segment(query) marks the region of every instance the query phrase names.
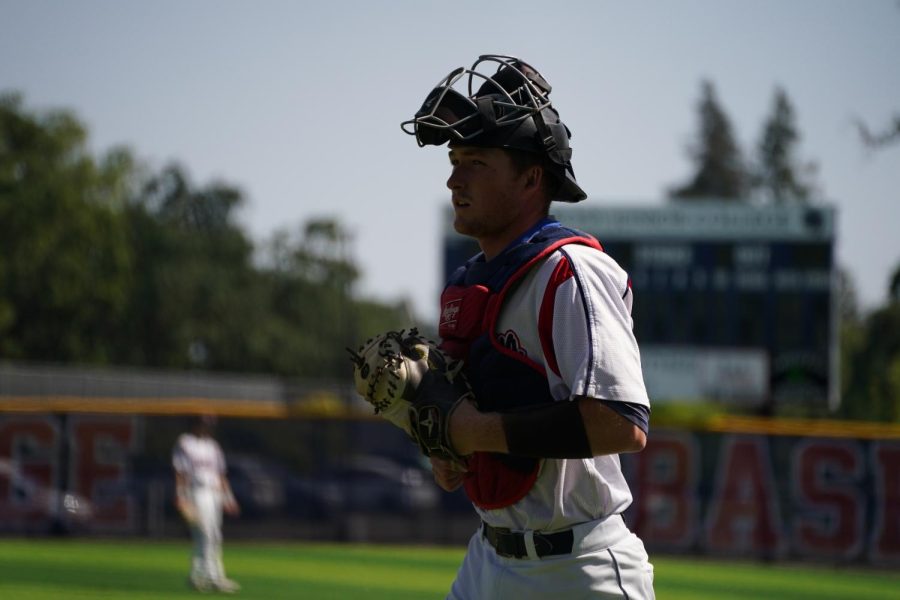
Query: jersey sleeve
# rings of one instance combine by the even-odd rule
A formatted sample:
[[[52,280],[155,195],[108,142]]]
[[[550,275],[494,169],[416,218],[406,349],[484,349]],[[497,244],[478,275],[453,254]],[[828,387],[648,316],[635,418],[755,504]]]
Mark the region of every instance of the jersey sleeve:
[[[217,470],[220,475],[225,475],[227,470],[227,465],[224,453],[220,445],[216,442],[215,442]]]
[[[557,257],[541,311],[543,315],[551,315],[551,323],[541,328],[551,331],[557,378],[576,396],[587,396],[615,402],[625,402],[650,407],[643,378],[638,344],[633,334],[631,313],[632,295],[627,275],[611,257],[594,249],[578,245],[568,245],[561,249]]]
[[[175,471],[182,474],[190,472],[190,463],[186,452],[184,446],[185,441],[184,436],[179,436],[173,449],[172,456],[172,464]]]

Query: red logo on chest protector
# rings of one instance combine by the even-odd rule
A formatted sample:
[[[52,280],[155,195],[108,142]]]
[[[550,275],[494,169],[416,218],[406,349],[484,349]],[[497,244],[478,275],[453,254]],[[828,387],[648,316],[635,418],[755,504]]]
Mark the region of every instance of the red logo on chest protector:
[[[446,330],[451,331],[455,330],[457,325],[460,310],[461,298],[448,301],[444,304],[441,316],[439,327]]]

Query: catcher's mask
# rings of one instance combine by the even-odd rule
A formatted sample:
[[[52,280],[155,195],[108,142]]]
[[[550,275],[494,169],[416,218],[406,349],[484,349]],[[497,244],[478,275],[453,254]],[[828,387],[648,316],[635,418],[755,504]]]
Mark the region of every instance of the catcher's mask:
[[[501,55],[481,55],[470,69],[459,67],[443,78],[429,94],[413,119],[402,122],[401,127],[405,133],[416,136],[419,146],[432,145],[439,146],[448,142],[465,145],[511,149],[539,154],[548,158],[552,173],[561,183],[555,199],[568,202],[576,202],[586,199],[586,194],[576,182],[571,161],[572,150],[568,144],[572,133],[561,121],[549,98],[551,87],[538,71],[520,59]],[[460,81],[467,81],[467,91],[457,91],[454,87]],[[494,74],[484,74],[477,69],[491,68],[495,62],[497,66]]]

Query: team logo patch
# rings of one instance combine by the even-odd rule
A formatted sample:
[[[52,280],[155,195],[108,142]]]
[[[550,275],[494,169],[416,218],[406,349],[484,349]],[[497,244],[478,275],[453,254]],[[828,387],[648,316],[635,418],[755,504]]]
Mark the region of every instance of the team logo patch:
[[[497,339],[501,346],[524,356],[528,355],[517,334],[512,330],[507,330],[507,331],[497,335]]]

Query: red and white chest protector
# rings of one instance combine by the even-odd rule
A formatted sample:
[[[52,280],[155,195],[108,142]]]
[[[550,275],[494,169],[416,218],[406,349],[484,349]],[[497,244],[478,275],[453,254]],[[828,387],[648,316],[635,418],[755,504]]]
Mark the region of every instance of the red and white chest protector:
[[[631,320],[632,295],[627,274],[596,245],[575,243],[556,244],[557,239],[517,264],[493,265],[493,261],[458,271],[457,275],[474,269],[475,278],[453,277],[444,296],[441,334],[447,351],[466,358],[467,371],[483,410],[510,410],[537,402],[568,401],[578,396],[649,405]],[[482,519],[495,527],[552,531],[622,512],[633,499],[616,454],[583,459],[548,459],[537,461],[487,453],[473,458],[465,489]],[[466,291],[479,285],[487,291]],[[507,283],[497,287],[498,279]]]
[[[582,244],[601,249],[597,241],[562,227],[555,227],[493,260],[501,263],[471,263],[454,274],[441,296],[441,314],[439,328],[442,349],[453,357],[466,360],[466,372],[482,411],[503,411],[555,401],[549,391],[545,367],[521,352],[516,339],[497,330],[497,321],[507,296],[529,272],[557,249],[567,244]],[[512,505],[522,499],[531,489],[537,478],[540,467],[539,459],[490,453],[476,452],[469,459],[469,472],[464,482],[467,495],[478,508],[492,510]],[[553,356],[552,341],[548,341],[544,348]]]

